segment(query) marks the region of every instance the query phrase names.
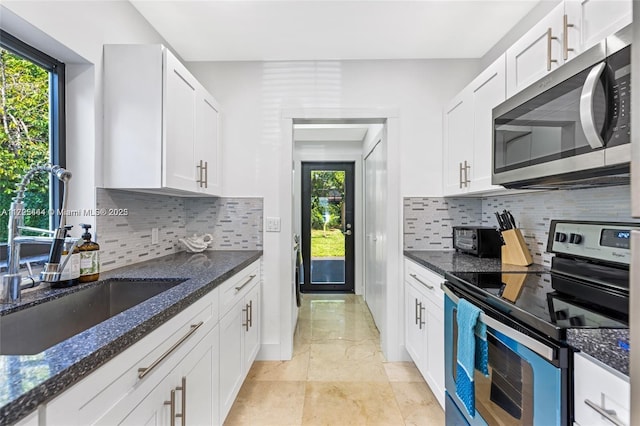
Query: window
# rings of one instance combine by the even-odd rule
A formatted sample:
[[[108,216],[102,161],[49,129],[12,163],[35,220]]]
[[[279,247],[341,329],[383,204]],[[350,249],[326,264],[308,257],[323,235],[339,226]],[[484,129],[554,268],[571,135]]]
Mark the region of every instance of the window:
[[[15,189],[24,174],[32,165],[48,163],[58,164],[64,167],[65,156],[64,131],[64,95],[65,65],[5,32],[0,29],[0,244],[6,249],[10,203],[15,194]],[[28,186],[24,205],[32,214],[25,215],[25,225],[48,229],[57,226],[58,220],[57,211],[61,208],[62,186],[49,175],[41,174],[34,177]],[[0,259],[6,259],[6,254],[3,249],[0,253]],[[48,247],[40,246],[40,251],[48,251]],[[23,255],[30,255],[26,246]]]

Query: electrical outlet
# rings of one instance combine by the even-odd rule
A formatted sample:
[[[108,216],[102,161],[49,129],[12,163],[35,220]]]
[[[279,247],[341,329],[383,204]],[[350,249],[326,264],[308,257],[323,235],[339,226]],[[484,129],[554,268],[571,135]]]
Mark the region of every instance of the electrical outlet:
[[[153,227],[151,231],[151,244],[158,244],[159,242],[159,230],[157,227]]]
[[[280,218],[278,217],[267,217],[266,220],[266,232],[280,232]]]

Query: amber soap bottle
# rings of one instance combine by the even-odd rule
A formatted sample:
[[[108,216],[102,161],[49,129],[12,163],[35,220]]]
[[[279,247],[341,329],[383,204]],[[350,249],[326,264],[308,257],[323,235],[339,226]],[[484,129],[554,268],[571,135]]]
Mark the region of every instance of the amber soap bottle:
[[[88,232],[92,225],[86,224],[81,224],[81,226],[85,231],[81,238],[85,241],[77,247],[80,253],[80,272],[79,281],[83,283],[95,281],[99,279],[99,245],[95,242],[91,241],[91,234]]]

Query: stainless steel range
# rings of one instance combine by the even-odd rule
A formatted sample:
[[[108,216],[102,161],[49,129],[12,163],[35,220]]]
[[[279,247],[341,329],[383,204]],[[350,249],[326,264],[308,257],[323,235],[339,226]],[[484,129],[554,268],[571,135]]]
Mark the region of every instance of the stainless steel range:
[[[573,221],[551,221],[547,251],[555,254],[550,272],[520,273],[461,273],[445,274],[446,282],[442,285],[445,292],[445,380],[447,392],[447,424],[505,424],[562,425],[571,424],[573,419],[572,394],[572,350],[566,342],[567,330],[586,328],[628,328],[630,241],[631,230],[640,228],[640,224]],[[475,416],[470,416],[455,392],[456,341],[458,333],[456,319],[457,305],[461,297],[482,309],[480,320],[487,325],[489,376],[475,372]]]

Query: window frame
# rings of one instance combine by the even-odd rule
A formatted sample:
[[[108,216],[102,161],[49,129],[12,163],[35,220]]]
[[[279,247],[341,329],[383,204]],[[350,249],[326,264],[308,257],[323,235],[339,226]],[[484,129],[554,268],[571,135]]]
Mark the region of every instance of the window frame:
[[[65,112],[66,98],[65,81],[66,83],[65,64],[1,29],[0,30],[0,47],[41,67],[49,72],[50,109],[49,118],[49,147],[51,163],[66,167],[66,116]],[[55,213],[50,219],[50,229],[59,226],[60,218],[58,212],[62,207],[63,183],[50,176],[49,206],[53,208]],[[21,248],[21,257],[28,257],[36,256],[48,253],[50,247],[40,244],[24,244]],[[0,260],[7,261],[7,242],[0,242]]]

